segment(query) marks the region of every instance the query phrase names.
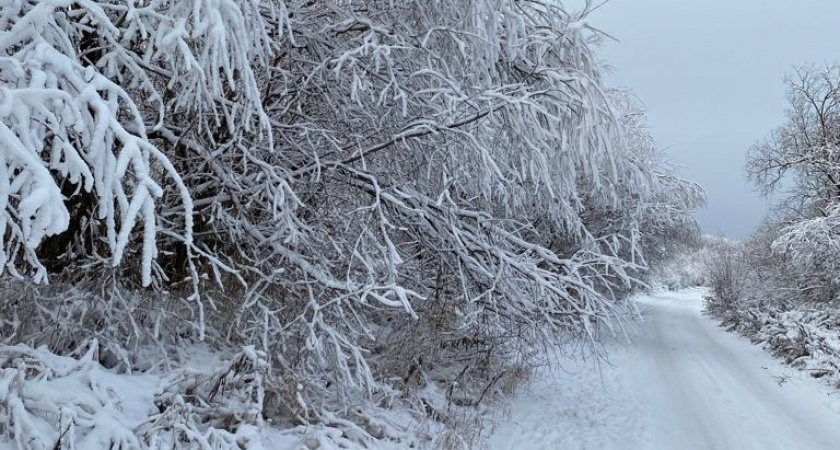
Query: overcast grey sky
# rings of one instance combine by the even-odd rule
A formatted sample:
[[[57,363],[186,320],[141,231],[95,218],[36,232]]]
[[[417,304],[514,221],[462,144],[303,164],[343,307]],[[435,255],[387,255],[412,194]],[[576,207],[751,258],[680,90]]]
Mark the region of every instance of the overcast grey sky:
[[[607,42],[601,54],[615,69],[609,79],[610,84],[632,88],[647,106],[651,131],[661,148],[667,148],[675,161],[682,166],[683,176],[703,185],[708,192],[708,207],[699,216],[705,232],[740,238],[749,234],[766,215],[766,202],[757,195],[743,176],[746,150],[783,122],[785,101],[782,77],[792,66],[840,60],[840,0],[612,0],[590,17],[589,23],[604,30],[621,42]]]

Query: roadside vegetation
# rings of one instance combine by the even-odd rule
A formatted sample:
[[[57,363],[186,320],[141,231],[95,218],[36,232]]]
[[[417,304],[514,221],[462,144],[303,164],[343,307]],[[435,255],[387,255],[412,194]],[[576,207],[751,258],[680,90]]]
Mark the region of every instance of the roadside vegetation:
[[[840,173],[840,67],[831,65],[824,67],[810,66],[797,69],[785,79],[788,100],[787,121],[751,149],[747,164],[747,174],[757,187],[778,201],[769,219],[750,237],[740,242],[718,241],[710,247],[712,257],[706,263],[706,274],[710,288],[708,311],[723,321],[724,326],[742,333],[794,366],[807,370],[814,378],[824,378],[840,389],[840,282]]]
[[[349,448],[390,442],[402,447],[463,448],[479,445],[486,418],[542,361],[540,350],[573,341],[592,345],[597,331],[616,328],[627,311],[627,295],[645,286],[651,270],[666,262],[674,245],[699,233],[693,214],[705,201],[701,187],[680,178],[647,133],[643,109],[631,93],[605,85],[597,48],[604,33],[587,25],[593,2],[575,13],[555,1],[502,1],[58,0],[0,1],[0,270],[0,439],[19,449],[76,448],[258,449],[268,432],[295,437],[308,448]]]

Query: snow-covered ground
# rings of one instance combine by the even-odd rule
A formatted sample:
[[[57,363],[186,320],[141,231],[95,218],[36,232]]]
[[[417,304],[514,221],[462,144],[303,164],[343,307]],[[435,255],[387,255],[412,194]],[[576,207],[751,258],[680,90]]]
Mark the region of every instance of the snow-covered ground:
[[[591,361],[570,361],[560,369],[544,373],[515,400],[511,408],[509,419],[501,423],[491,438],[490,448],[494,450],[579,450],[588,449],[611,450],[648,449],[648,427],[642,407],[633,394],[633,386],[620,378],[620,371],[614,366],[603,364],[596,368]]]
[[[637,299],[645,320],[632,328],[632,344],[608,343],[612,355],[609,363],[595,367],[591,364],[576,363],[555,374],[545,374],[517,399],[512,408],[510,419],[502,423],[492,438],[491,447],[496,450],[521,449],[535,450],[542,449],[664,449],[815,450],[840,448],[840,394],[800,371],[785,366],[745,339],[725,332],[701,313],[703,291],[691,290],[643,297]]]
[[[840,448],[840,394],[805,372],[784,365],[746,339],[725,331],[701,313],[703,291],[694,290],[637,298],[644,320],[630,325],[629,337],[606,342],[608,362],[571,360],[559,368],[541,373],[537,380],[516,396],[509,417],[491,434],[491,450],[629,450],[825,450]],[[124,449],[167,448],[172,428],[192,433],[196,441],[208,443],[184,448],[232,448],[294,450],[362,449],[361,441],[337,429],[322,427],[280,429],[255,419],[253,425],[244,425],[232,432],[209,428],[196,422],[207,408],[220,408],[218,415],[236,411],[251,412],[249,398],[238,394],[257,388],[250,373],[258,368],[262,355],[246,348],[238,356],[222,360],[207,349],[193,348],[193,358],[183,370],[164,378],[147,375],[117,375],[93,363],[94,346],[80,358],[58,357],[44,350],[17,346],[0,350],[0,413],[9,414],[21,439],[14,442],[0,440],[0,450],[50,448],[74,435],[77,448],[104,448],[117,441]],[[218,389],[211,405],[200,404],[180,392],[200,392]],[[380,442],[375,450],[393,450],[410,447],[407,441]],[[410,448],[425,448],[419,442]]]

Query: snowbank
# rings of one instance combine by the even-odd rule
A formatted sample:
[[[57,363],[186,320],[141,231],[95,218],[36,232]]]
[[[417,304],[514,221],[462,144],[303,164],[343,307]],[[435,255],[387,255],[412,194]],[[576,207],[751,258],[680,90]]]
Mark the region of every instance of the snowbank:
[[[809,373],[812,377],[824,380],[836,388],[840,389],[840,330],[840,312],[836,309],[814,309],[802,306],[791,310],[749,308],[741,310],[732,310],[717,315],[724,327],[731,331],[735,331],[747,337],[754,343],[760,345],[788,364]]]
[[[264,354],[248,346],[226,361],[203,347],[195,347],[193,358],[182,368],[161,375],[143,374],[118,374],[96,363],[99,346],[94,340],[83,355],[76,357],[57,356],[42,347],[35,349],[23,345],[0,347],[0,422],[0,450],[89,449],[119,448],[123,450],[156,449],[236,450],[358,449],[367,448],[365,441],[372,442],[371,436],[347,423],[336,422],[336,426],[314,426],[276,427],[262,421]],[[411,426],[411,416],[395,414],[378,422],[384,433],[376,448],[385,450],[417,446],[406,431]],[[395,435],[401,431],[404,439],[400,443]]]

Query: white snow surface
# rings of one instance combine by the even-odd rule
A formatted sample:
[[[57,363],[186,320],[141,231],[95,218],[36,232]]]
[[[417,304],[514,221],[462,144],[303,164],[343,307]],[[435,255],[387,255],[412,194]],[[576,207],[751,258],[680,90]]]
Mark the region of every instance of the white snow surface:
[[[702,313],[702,289],[640,297],[636,300],[643,319],[629,326],[628,336],[605,342],[609,362],[573,359],[550,371],[542,371],[534,382],[516,396],[508,418],[501,422],[489,439],[491,450],[586,450],[701,450],[816,450],[840,448],[840,393],[804,372],[784,365],[744,338],[726,332]],[[97,448],[99,443],[122,438],[129,448],[145,448],[135,441],[134,432],[145,430],[157,407],[152,401],[167,380],[149,375],[116,375],[91,362],[89,354],[77,359],[52,355],[44,350],[9,346],[5,352],[19,352],[25,360],[44,368],[43,374],[20,385],[15,368],[0,369],[0,404],[26,406],[31,416],[19,408],[11,413],[32,419],[25,424],[41,431],[44,443],[55,442],[56,431],[45,418],[75,410],[77,448]],[[275,428],[269,425],[243,425],[230,436],[250,450],[338,449],[361,450],[365,445],[343,438],[339,430],[323,427]],[[208,348],[191,348],[190,373],[211,372],[224,362]],[[374,450],[393,450],[410,447],[408,442],[380,442]],[[0,450],[19,448],[17,444],[0,439]],[[394,423],[411,420],[393,413]]]
[[[26,346],[0,347],[0,420],[13,425],[15,438],[11,439],[6,430],[0,428],[0,450],[85,449],[179,449],[308,450],[363,450],[367,448],[362,441],[336,428],[315,425],[281,429],[267,424],[242,424],[232,432],[211,429],[205,424],[199,424],[181,395],[159,412],[156,402],[182,378],[203,380],[221,368],[231,365],[221,355],[206,346],[198,345],[185,349],[188,355],[183,368],[166,376],[118,374],[104,368],[92,360],[99,348],[95,342],[86,354],[78,358],[55,355],[45,348],[34,349]],[[227,404],[214,406],[232,411],[220,411],[219,417],[228,412],[244,417],[248,405],[236,403],[241,398],[230,397]],[[185,431],[191,440],[177,446],[172,442],[173,428]],[[396,442],[382,440],[375,450],[396,450],[405,447]],[[399,426],[412,418],[400,416],[400,411],[392,411],[389,424]],[[231,381],[228,377],[219,386],[216,395],[224,397]],[[180,414],[185,420],[166,420]],[[371,417],[371,423],[376,423],[378,417]]]
[[[611,360],[598,366],[589,361],[567,363],[563,369],[545,373],[514,401],[509,419],[502,422],[490,440],[493,450],[586,449],[664,449],[815,450],[840,448],[840,394],[805,373],[786,366],[744,338],[726,332],[702,313],[703,290],[693,290],[639,297],[637,301],[644,320],[632,326],[629,341],[607,343]]]

